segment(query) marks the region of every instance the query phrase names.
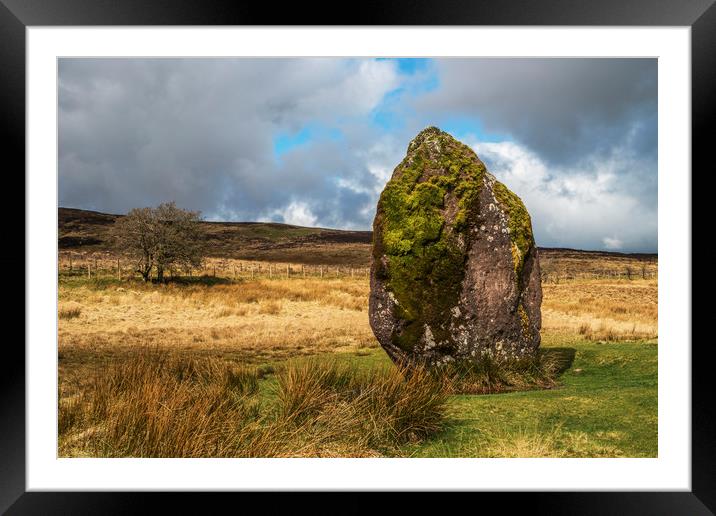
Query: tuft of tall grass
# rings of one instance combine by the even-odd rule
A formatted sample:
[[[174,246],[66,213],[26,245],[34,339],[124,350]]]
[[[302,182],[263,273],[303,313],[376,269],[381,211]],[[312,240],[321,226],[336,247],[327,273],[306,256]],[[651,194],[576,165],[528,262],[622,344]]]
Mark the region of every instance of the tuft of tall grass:
[[[380,421],[381,425],[372,424],[372,437],[379,439],[388,439],[397,443],[422,439],[442,429],[449,394],[443,383],[437,381],[427,369],[419,367],[412,369],[393,369],[363,389],[360,398],[369,408],[368,412],[373,416],[373,421]]]
[[[638,330],[635,323],[629,330],[621,330],[602,324],[597,330],[588,332],[585,336],[588,340],[603,342],[632,341],[643,339],[654,338],[657,336],[651,332]]]
[[[410,369],[393,368],[362,373],[355,366],[334,361],[313,359],[290,365],[279,374],[277,389],[278,406],[284,422],[301,429],[304,440],[303,451],[314,455],[325,453],[326,449],[316,448],[317,443],[330,443],[329,450],[338,447],[342,455],[363,456],[370,451],[395,451],[401,444],[426,438],[440,430],[444,424],[448,395],[445,385],[423,368]]]
[[[82,309],[81,304],[74,302],[69,302],[59,306],[58,311],[58,315],[59,319],[67,320],[77,318],[81,315]]]
[[[354,369],[344,362],[340,364],[334,361],[310,359],[297,364],[292,364],[283,370],[278,377],[277,397],[281,416],[287,420],[299,422],[316,415],[325,405],[335,401],[340,394],[345,394],[356,380]]]
[[[557,383],[557,378],[560,364],[554,356],[540,352],[520,358],[497,358],[486,354],[474,360],[465,360],[448,363],[433,369],[432,374],[441,380],[447,387],[448,391],[454,394],[489,394],[522,390],[553,388]]]
[[[71,429],[77,430],[78,422],[93,430],[86,438],[83,451],[94,456],[119,457],[178,457],[233,456],[235,452],[255,440],[255,432],[251,424],[259,419],[259,403],[251,396],[258,390],[258,379],[255,372],[244,367],[223,363],[215,359],[182,359],[160,351],[143,351],[124,361],[100,368],[82,393],[82,399],[69,403],[61,401],[59,407],[59,434],[72,440],[68,434]]]
[[[58,435],[65,435],[82,424],[84,417],[83,409],[80,397],[72,397],[60,401],[60,407],[58,411]]]
[[[578,329],[578,334],[586,336],[588,339],[592,334],[592,329],[590,324],[586,323],[581,323]]]

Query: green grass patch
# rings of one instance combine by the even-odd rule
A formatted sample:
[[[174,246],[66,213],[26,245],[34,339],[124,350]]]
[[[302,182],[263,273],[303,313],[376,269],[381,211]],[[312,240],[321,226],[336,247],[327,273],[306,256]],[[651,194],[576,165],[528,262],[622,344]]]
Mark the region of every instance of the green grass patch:
[[[571,367],[560,377],[560,385],[552,389],[477,396],[461,395],[452,397],[448,409],[448,423],[444,431],[429,441],[403,450],[410,456],[429,457],[657,457],[657,345],[655,341],[625,342],[598,344],[586,341],[571,343],[576,352]]]

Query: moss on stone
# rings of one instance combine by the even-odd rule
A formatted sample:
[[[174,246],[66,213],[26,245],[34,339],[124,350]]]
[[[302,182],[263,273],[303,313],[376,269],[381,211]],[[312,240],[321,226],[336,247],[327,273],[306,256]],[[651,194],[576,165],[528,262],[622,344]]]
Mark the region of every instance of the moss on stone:
[[[501,183],[496,180],[493,187],[494,195],[501,207],[507,215],[509,232],[512,245],[512,253],[514,268],[518,278],[521,276],[522,270],[528,253],[534,242],[531,226],[531,220],[529,214],[520,198]]]
[[[384,253],[388,258],[387,268],[380,264],[378,273],[386,280],[386,287],[396,298],[398,315],[405,323],[401,334],[394,336],[394,345],[410,352],[423,333],[425,325],[429,326],[438,345],[450,343],[449,332],[446,324],[450,317],[449,311],[457,302],[465,272],[469,236],[467,224],[471,210],[478,208],[477,199],[482,186],[485,169],[472,150],[449,135],[435,128],[428,128],[420,133],[409,145],[408,154],[386,186],[379,200],[374,249],[377,257]],[[457,201],[457,211],[450,222],[446,220],[448,208],[445,204],[446,197],[450,192]]]

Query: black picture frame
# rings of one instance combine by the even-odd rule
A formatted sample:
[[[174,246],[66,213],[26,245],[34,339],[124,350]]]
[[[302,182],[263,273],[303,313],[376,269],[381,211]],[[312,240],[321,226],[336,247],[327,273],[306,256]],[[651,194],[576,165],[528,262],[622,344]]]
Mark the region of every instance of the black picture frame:
[[[479,1],[425,0],[362,3],[352,11],[340,5],[326,6],[302,3],[221,2],[194,0],[43,0],[0,0],[0,114],[4,159],[6,181],[14,177],[14,202],[24,203],[24,175],[18,172],[25,169],[25,30],[27,26],[138,25],[458,25],[524,25],[691,26],[692,116],[692,171],[682,171],[686,180],[694,177],[693,170],[708,171],[716,116],[716,8],[713,0],[599,0],[483,0]],[[0,374],[0,511],[9,514],[103,514],[148,512],[157,501],[165,513],[176,507],[180,512],[207,511],[215,503],[230,503],[240,496],[242,506],[267,503],[252,499],[255,494],[239,493],[208,497],[202,494],[164,493],[129,493],[25,492],[25,354],[17,339],[6,339],[3,357],[6,366]],[[716,422],[707,342],[692,347],[692,488],[691,492],[475,493],[482,508],[486,502],[529,506],[532,514],[713,514],[716,508]],[[25,227],[16,222],[3,229],[3,242],[12,242],[13,252],[0,255],[2,270],[28,273],[19,242],[25,242]],[[327,497],[313,512],[360,512],[375,508],[374,503],[354,494],[334,507]],[[304,496],[295,494],[291,500],[272,494],[269,512],[275,514],[284,503],[293,505]],[[16,302],[6,313],[6,321],[21,321],[20,310],[33,309]],[[13,292],[25,291],[16,272],[8,280]],[[410,498],[422,505],[421,495]],[[12,211],[18,216],[22,206]],[[451,503],[477,503],[463,500]]]

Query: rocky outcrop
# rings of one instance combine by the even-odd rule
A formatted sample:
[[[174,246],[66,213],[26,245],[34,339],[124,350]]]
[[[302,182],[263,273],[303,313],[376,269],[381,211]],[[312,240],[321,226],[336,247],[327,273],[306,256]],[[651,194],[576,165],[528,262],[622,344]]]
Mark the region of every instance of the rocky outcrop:
[[[437,128],[431,127],[419,133],[409,144],[406,157],[396,168],[381,194],[374,223],[369,312],[370,324],[379,342],[394,361],[402,363],[418,361],[433,365],[466,359],[477,359],[486,354],[499,358],[518,358],[535,352],[540,344],[541,311],[541,291],[538,255],[532,232],[530,216],[521,200],[488,172],[473,150]]]

